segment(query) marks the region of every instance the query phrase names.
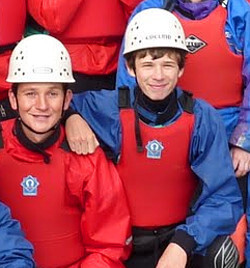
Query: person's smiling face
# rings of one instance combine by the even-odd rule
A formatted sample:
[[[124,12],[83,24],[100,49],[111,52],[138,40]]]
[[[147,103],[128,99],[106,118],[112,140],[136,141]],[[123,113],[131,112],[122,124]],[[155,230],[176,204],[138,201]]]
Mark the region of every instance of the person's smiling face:
[[[173,90],[176,86],[178,80],[181,76],[183,72],[183,69],[179,69],[177,57],[173,53],[170,58],[167,53],[162,57],[155,59],[153,59],[151,55],[147,53],[145,57],[141,58],[135,57],[135,72],[130,70],[134,76],[136,75],[137,82],[140,88],[146,96],[153,100],[162,100],[166,98]]]
[[[12,108],[18,111],[20,117],[23,122],[32,129],[37,132],[43,133],[45,134],[36,134],[27,128],[23,125],[24,132],[28,138],[34,142],[39,142],[47,138],[51,134],[50,132],[44,133],[50,130],[58,122],[62,115],[62,112],[68,108],[71,98],[72,93],[68,89],[65,94],[62,83],[19,83],[17,93],[16,95],[11,91],[9,96]]]

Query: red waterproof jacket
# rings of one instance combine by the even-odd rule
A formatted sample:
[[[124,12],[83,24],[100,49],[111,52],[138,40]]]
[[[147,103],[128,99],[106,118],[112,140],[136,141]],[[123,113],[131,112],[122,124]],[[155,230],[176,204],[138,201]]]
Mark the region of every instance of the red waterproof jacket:
[[[7,92],[10,86],[10,84],[5,81],[7,77],[8,65],[9,59],[11,52],[10,45],[14,44],[19,41],[22,37],[24,31],[26,16],[26,0],[1,0],[0,3],[0,100],[7,97]]]
[[[79,156],[60,147],[64,139],[63,128],[57,142],[46,150],[51,162],[45,164],[43,155],[29,150],[20,144],[13,131],[13,120],[8,120],[2,123],[3,148],[0,149],[0,194],[1,200],[10,206],[13,216],[20,221],[28,239],[33,243],[35,250],[35,257],[38,267],[49,268],[61,267],[80,268],[124,268],[122,261],[127,258],[129,253],[130,219],[126,199],[121,182],[112,163],[107,161],[101,149],[97,149],[96,153],[86,156]]]
[[[61,40],[65,45],[71,56],[73,64],[73,70],[79,72],[90,75],[109,74],[115,71],[117,67],[118,56],[121,42],[129,16],[135,7],[142,0],[76,0],[72,1],[64,0],[53,1],[35,0],[28,0],[28,10],[32,17],[52,35]]]

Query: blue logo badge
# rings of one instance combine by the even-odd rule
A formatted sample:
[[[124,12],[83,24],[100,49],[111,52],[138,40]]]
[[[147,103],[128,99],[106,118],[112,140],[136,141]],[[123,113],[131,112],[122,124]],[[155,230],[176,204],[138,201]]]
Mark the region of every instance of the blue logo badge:
[[[38,179],[30,175],[28,176],[23,178],[23,180],[21,184],[21,185],[23,188],[23,195],[26,196],[37,196],[37,192],[39,184],[38,180],[36,180]]]
[[[154,141],[149,141],[147,145],[146,144],[147,154],[147,158],[158,159],[162,158],[161,157],[162,149],[163,151],[164,147],[161,142],[156,141],[158,140],[152,140]]]

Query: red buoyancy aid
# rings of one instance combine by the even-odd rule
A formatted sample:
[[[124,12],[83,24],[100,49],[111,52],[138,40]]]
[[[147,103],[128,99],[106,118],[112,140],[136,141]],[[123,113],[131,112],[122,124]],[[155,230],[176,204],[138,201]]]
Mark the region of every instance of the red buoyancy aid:
[[[122,144],[121,157],[117,168],[120,176],[124,184],[130,207],[133,226],[144,227],[151,227],[164,226],[181,222],[186,218],[189,208],[190,202],[194,193],[197,183],[195,176],[190,167],[189,162],[189,149],[194,121],[194,115],[183,112],[180,118],[172,125],[160,128],[154,128],[140,122],[140,126],[144,148],[143,154],[136,151],[136,144],[134,126],[134,111],[130,109],[125,109],[121,111],[122,131],[123,139]],[[146,157],[149,150],[154,147],[161,150],[159,159]],[[149,148],[147,152],[146,147]]]
[[[230,51],[225,35],[225,25],[227,13],[226,9],[219,5],[209,16],[201,20],[186,20],[178,17],[181,22],[185,32],[188,48],[193,52],[188,54],[186,62],[184,74],[180,79],[178,84],[185,90],[191,91],[194,95],[194,97],[204,99],[217,108],[221,108],[233,106],[238,106],[242,103],[243,91],[243,83],[241,71],[242,69],[243,59],[241,55],[236,55]]]
[[[26,16],[26,1],[24,0],[1,0],[0,5],[0,46],[2,46],[14,43],[20,40],[21,40],[24,31]]]
[[[9,120],[2,123],[3,127],[3,136],[9,135],[14,137],[11,142],[4,140],[4,148],[0,150],[0,192],[1,200],[8,205],[11,209],[13,217],[20,221],[27,238],[31,241],[35,249],[34,257],[38,267],[66,267],[78,261],[84,256],[84,252],[80,228],[81,214],[82,214],[80,206],[70,193],[65,174],[65,151],[61,150],[55,149],[51,163],[44,168],[43,156],[33,153],[22,147],[16,140],[12,133],[13,120]],[[34,177],[39,184],[37,187],[37,195],[24,196],[23,191],[24,187],[20,184],[26,179],[27,186],[34,184]],[[18,156],[27,158],[27,161],[20,161]],[[13,150],[20,154],[12,154]]]
[[[97,40],[105,42],[105,37],[109,37],[109,41],[113,37],[118,37],[121,39],[125,30],[127,19],[124,12],[120,1],[116,0],[109,1],[105,0],[93,0],[89,1],[83,1],[79,8],[74,17],[66,29],[60,34],[51,32],[53,35],[65,43],[76,43],[83,42],[85,39],[87,43],[91,43],[91,40]]]

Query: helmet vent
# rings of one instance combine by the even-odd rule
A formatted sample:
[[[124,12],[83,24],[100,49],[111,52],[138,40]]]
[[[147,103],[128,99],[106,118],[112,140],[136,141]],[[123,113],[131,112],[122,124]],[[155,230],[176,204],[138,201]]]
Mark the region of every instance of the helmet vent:
[[[67,69],[65,67],[63,70],[66,76],[69,76],[69,73]]]

